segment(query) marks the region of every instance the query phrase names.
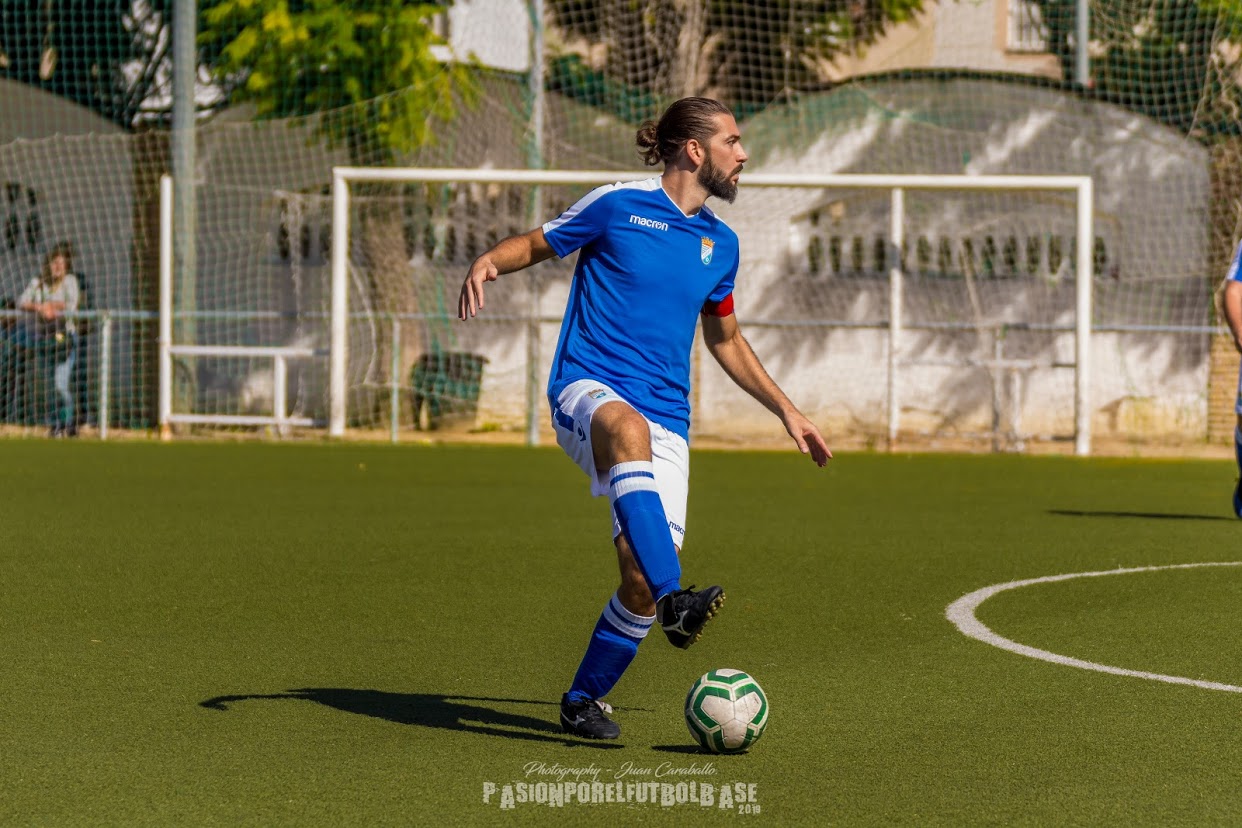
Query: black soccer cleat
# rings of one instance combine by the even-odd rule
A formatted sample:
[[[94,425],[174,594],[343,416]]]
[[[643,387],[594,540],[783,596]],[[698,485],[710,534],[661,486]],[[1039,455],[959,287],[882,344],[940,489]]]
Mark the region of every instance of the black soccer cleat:
[[[1242,478],[1240,478],[1233,494],[1232,503],[1235,514],[1238,518],[1242,518]]]
[[[663,596],[657,604],[657,617],[665,634],[673,645],[686,650],[701,637],[703,628],[719,611],[725,599],[724,590],[719,586],[713,586],[696,593],[692,586],[687,589],[674,591]]]
[[[612,707],[603,701],[589,699],[581,701],[571,701],[566,693],[561,700],[561,725],[566,732],[582,737],[594,739],[617,739],[620,734],[620,727],[604,715],[612,712]]]

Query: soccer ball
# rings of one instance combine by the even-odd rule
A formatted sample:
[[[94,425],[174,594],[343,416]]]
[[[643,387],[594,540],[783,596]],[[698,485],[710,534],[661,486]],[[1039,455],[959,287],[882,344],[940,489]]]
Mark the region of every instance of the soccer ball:
[[[757,682],[747,673],[732,669],[717,669],[703,675],[692,685],[686,698],[685,717],[690,732],[704,750],[713,753],[736,753],[745,751],[757,741],[766,728],[769,708],[765,694]]]

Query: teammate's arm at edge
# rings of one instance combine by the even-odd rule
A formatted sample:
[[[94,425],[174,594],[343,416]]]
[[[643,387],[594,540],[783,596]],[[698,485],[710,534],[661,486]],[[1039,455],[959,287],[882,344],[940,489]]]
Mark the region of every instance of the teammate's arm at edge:
[[[1235,348],[1242,354],[1242,281],[1229,280],[1225,287],[1222,302],[1222,307],[1225,319],[1230,329],[1234,339]]]

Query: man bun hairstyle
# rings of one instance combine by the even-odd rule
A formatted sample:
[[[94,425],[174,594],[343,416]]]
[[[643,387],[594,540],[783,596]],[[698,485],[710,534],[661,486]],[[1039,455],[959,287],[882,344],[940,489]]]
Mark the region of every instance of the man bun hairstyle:
[[[662,161],[667,164],[675,159],[688,140],[694,139],[705,145],[718,129],[714,119],[718,115],[733,115],[727,106],[714,99],[702,97],[686,97],[675,102],[668,107],[657,122],[650,120],[644,121],[637,130],[636,141],[640,154],[646,166],[654,166]]]

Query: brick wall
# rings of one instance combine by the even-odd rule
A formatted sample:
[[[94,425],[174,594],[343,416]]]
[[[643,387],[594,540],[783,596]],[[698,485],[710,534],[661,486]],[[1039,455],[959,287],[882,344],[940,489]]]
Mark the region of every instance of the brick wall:
[[[1239,356],[1230,335],[1213,336],[1210,357],[1211,362],[1209,379],[1208,440],[1213,443],[1231,443],[1236,420],[1234,406],[1238,388]]]

